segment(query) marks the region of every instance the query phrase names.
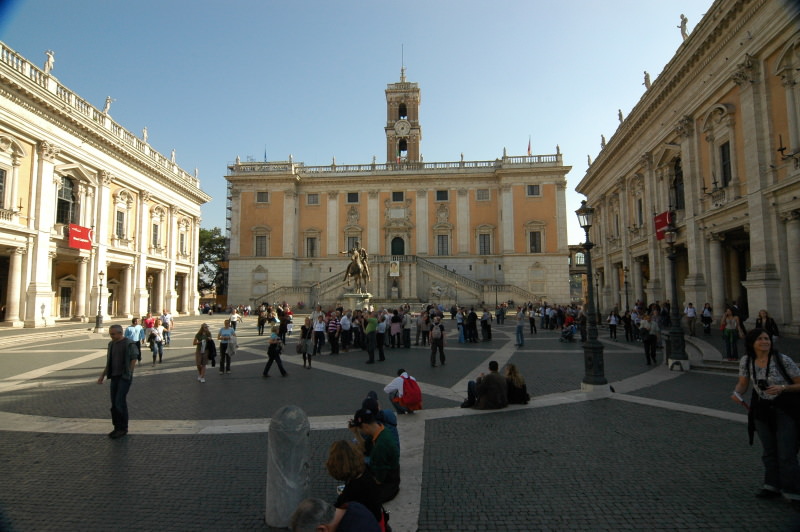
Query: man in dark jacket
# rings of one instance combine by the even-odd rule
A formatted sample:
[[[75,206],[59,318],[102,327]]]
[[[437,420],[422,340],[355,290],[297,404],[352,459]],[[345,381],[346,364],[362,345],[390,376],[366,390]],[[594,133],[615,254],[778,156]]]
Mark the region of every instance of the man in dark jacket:
[[[507,384],[505,378],[498,373],[499,367],[497,361],[491,361],[489,364],[490,371],[488,375],[482,373],[475,381],[469,381],[468,386],[468,399],[460,406],[463,408],[490,409],[499,409],[504,408],[508,405],[507,390]]]
[[[109,326],[109,335],[111,339],[108,345],[106,364],[96,383],[102,384],[107,376],[110,381],[111,410],[114,429],[108,436],[113,439],[117,439],[126,435],[128,431],[128,412],[126,398],[131,385],[134,368],[139,354],[134,342],[124,336],[123,328],[117,324]]]

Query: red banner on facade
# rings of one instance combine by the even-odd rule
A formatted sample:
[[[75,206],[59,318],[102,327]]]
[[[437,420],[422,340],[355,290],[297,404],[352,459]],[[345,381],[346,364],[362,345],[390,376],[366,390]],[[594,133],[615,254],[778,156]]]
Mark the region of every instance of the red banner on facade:
[[[671,211],[666,211],[656,215],[654,218],[655,231],[657,239],[659,241],[664,239],[666,230],[670,224],[671,220]]]
[[[89,228],[84,227],[73,224],[69,224],[69,247],[74,248],[90,250],[92,249],[93,231]]]

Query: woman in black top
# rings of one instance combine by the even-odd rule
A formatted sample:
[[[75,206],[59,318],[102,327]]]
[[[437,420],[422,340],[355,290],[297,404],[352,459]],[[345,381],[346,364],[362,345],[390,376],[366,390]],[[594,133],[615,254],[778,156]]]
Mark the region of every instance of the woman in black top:
[[[524,379],[514,364],[507,364],[505,370],[505,377],[508,385],[507,394],[509,404],[527,404],[530,399]]]
[[[335,503],[336,508],[341,508],[347,503],[352,501],[359,502],[372,512],[376,519],[380,524],[382,516],[382,508],[379,497],[380,490],[372,474],[367,470],[363,454],[345,440],[334,441],[330,448],[326,467],[330,475],[335,479],[345,483]]]

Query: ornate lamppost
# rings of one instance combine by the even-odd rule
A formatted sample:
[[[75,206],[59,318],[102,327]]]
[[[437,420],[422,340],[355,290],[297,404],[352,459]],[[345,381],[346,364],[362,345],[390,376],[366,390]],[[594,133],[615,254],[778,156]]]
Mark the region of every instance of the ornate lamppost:
[[[148,312],[152,314],[152,302],[153,304],[152,297],[152,292],[153,280],[154,280],[152,275],[148,275],[147,279],[148,297]]]
[[[625,312],[628,312],[630,310],[628,294],[628,279],[629,269],[626,265],[623,269],[624,282],[625,292]]]
[[[596,310],[598,321],[601,315],[600,311],[599,290],[599,282],[601,275],[599,271],[594,273],[595,281],[595,287],[596,289],[595,294],[595,298]],[[591,270],[590,267],[587,271],[587,278],[590,284],[591,282]],[[588,231],[587,233],[587,243],[588,241]]]
[[[98,309],[96,317],[96,324],[94,332],[99,333],[105,332],[103,330],[103,318],[102,313],[103,297],[102,299],[103,280],[105,275],[103,271],[100,271],[98,274],[99,279],[98,302]]]
[[[689,369],[688,357],[685,351],[685,345],[684,334],[681,325],[681,318],[678,300],[677,280],[675,243],[677,238],[677,228],[674,224],[674,213],[671,213],[670,222],[664,234],[666,240],[668,244],[668,253],[667,257],[670,262],[671,294],[670,316],[671,324],[669,331],[669,345],[670,351],[667,356],[670,369],[677,364],[682,369]]]
[[[592,272],[591,249],[595,246],[589,240],[589,231],[593,222],[594,209],[585,205],[587,201],[583,200],[580,208],[576,211],[580,226],[584,229],[586,237],[584,248],[586,252],[586,276],[589,286],[586,308],[588,309],[588,340],[584,344],[585,375],[581,386],[583,391],[591,391],[594,386],[608,384],[604,374],[603,345],[598,339],[598,332],[597,327],[599,312],[596,312],[594,305],[594,296],[591,284]]]

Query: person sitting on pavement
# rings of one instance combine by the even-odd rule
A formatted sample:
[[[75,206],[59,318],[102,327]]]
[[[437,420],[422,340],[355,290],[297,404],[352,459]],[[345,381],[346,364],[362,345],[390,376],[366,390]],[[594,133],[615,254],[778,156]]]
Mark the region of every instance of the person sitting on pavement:
[[[509,404],[528,404],[530,399],[524,379],[514,364],[508,363],[505,368],[505,377],[507,384],[507,395]]]
[[[377,420],[384,425],[387,430],[392,433],[399,447],[400,446],[399,435],[397,428],[398,421],[396,415],[392,410],[387,409],[381,410],[376,391],[370,391],[362,402],[361,409],[368,409],[377,413],[376,416]]]
[[[387,393],[391,402],[398,414],[413,414],[414,410],[421,409],[421,404],[417,403],[411,404],[406,402],[403,397],[404,393],[404,379],[411,379],[415,381],[417,380],[408,374],[402,367],[397,372],[398,376],[394,379],[384,388],[384,392]]]
[[[372,473],[368,470],[361,452],[349,442],[345,440],[337,440],[331,445],[326,465],[327,470],[331,477],[345,484],[339,486],[339,495],[335,503],[336,508],[343,508],[348,503],[354,501],[364,505],[375,517],[378,522],[383,521],[383,513],[382,506],[379,500],[379,489]]]
[[[348,503],[346,508],[338,508],[318,498],[309,498],[300,502],[291,517],[290,524],[292,532],[380,532],[380,527],[371,512],[363,505],[355,501]]]
[[[399,490],[400,478],[399,448],[396,441],[393,437],[377,419],[376,412],[368,409],[360,409],[355,414],[348,426],[358,441],[362,433],[369,438],[364,440],[364,454],[369,456],[369,466],[379,486],[380,502],[384,503],[394,499]]]
[[[462,408],[490,409],[500,409],[505,408],[508,404],[508,397],[507,392],[508,386],[504,377],[498,373],[499,365],[495,360],[489,363],[489,375],[482,373],[476,380],[468,382],[468,398],[461,405]]]

